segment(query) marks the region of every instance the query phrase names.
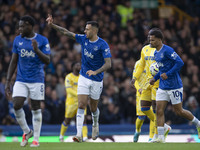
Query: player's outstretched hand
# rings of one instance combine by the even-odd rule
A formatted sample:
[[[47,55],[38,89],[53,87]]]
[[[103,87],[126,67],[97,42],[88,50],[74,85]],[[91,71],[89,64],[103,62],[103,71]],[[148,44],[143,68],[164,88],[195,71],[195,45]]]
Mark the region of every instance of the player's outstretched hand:
[[[52,15],[48,14],[48,18],[45,20],[49,23],[47,24],[50,25],[54,22],[53,21]]]
[[[91,70],[89,70],[85,73],[89,75],[87,76],[96,75],[96,72]]]
[[[153,78],[151,79],[150,79],[149,83],[152,85],[154,85],[155,81],[155,79]]]
[[[165,80],[169,77],[165,74],[167,73],[163,73],[162,75],[161,73],[161,77],[164,81]]]

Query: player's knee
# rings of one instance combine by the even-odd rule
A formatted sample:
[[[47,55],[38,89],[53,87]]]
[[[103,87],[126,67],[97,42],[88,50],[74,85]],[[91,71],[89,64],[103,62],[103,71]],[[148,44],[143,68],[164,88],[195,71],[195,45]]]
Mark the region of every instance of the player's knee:
[[[31,106],[32,110],[37,110],[41,108],[41,104],[40,106],[41,101],[35,100],[31,100]]]
[[[22,105],[20,104],[14,104],[14,106],[13,106],[15,110],[18,110],[22,108]]]
[[[148,107],[142,107],[141,110],[143,112],[150,110],[150,106]]]
[[[70,123],[70,119],[65,118],[64,121],[65,125],[69,125]]]

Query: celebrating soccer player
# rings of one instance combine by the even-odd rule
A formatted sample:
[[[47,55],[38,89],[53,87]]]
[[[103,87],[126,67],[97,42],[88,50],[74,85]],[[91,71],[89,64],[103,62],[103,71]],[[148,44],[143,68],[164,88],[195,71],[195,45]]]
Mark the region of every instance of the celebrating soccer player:
[[[78,96],[78,109],[76,119],[77,135],[72,139],[76,142],[82,142],[82,132],[84,117],[84,111],[87,105],[89,96],[90,111],[91,110],[93,122],[92,129],[92,140],[96,140],[99,135],[99,124],[98,122],[100,113],[98,107],[97,108],[99,98],[102,91],[103,85],[103,77],[104,73],[107,69],[111,68],[111,56],[110,49],[106,41],[105,41],[96,34],[98,34],[99,26],[96,21],[88,21],[84,31],[85,35],[83,34],[77,34],[73,33],[62,27],[53,24],[53,19],[51,15],[48,15],[48,18],[46,20],[50,26],[65,35],[81,44],[82,50],[82,62],[79,80],[78,81],[78,90],[77,88]]]

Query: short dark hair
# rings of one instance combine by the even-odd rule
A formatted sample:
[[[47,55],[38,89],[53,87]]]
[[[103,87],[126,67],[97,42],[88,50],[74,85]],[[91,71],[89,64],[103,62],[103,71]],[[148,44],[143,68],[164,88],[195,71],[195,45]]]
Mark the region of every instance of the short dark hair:
[[[161,39],[162,41],[164,37],[162,31],[158,28],[153,28],[149,31],[149,35],[154,35],[155,37]]]
[[[89,21],[85,24],[91,24],[91,26],[98,28],[99,28],[99,25],[97,21]]]
[[[25,16],[24,16],[19,20],[26,21],[31,25],[34,26],[35,24],[35,19],[33,17],[27,15]]]

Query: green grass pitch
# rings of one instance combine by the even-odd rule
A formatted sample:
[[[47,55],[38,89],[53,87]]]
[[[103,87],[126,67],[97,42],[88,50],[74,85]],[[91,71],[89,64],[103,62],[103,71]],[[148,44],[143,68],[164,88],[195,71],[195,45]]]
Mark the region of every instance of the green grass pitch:
[[[81,143],[50,143],[44,142],[46,143],[40,143],[40,147],[38,147],[34,148],[30,147],[30,143],[25,147],[20,147],[20,143],[18,142],[10,142],[12,143],[4,142],[0,143],[0,150],[45,150],[199,150],[200,148],[200,144],[198,143],[93,143],[89,142]]]

